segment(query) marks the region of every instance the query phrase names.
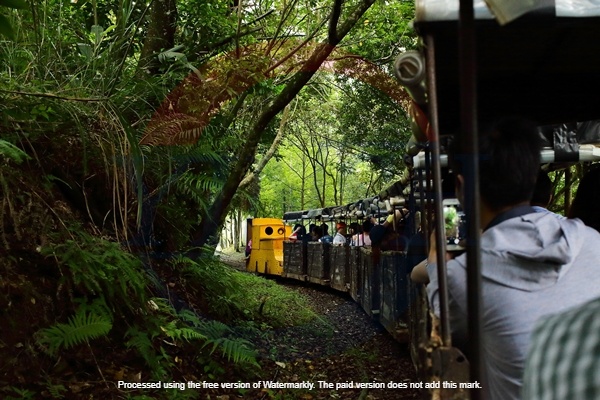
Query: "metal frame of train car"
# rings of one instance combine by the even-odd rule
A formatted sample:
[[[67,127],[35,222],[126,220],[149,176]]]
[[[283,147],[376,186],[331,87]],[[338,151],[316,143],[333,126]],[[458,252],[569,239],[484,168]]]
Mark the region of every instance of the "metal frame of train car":
[[[473,0],[460,0],[457,15],[449,20],[418,20],[414,25],[423,40],[426,69],[427,95],[426,113],[431,124],[427,129],[430,155],[427,159],[428,183],[433,177],[434,211],[438,216],[442,213],[441,188],[440,135],[454,135],[461,145],[462,153],[466,155],[467,171],[465,182],[466,194],[463,206],[467,215],[467,257],[470,373],[469,381],[484,382],[481,343],[481,288],[479,226],[478,147],[477,126],[499,116],[524,114],[542,125],[576,121],[600,119],[600,112],[595,101],[600,88],[600,16],[556,17],[553,7],[526,14],[503,26],[492,20],[475,20]],[[436,230],[438,249],[438,275],[440,279],[440,346],[433,350],[432,360],[438,359],[438,380],[447,380],[443,374],[450,370],[448,363],[457,358],[451,343],[446,292],[443,229],[439,217]],[[482,395],[481,391],[475,390],[460,396],[464,398],[479,399]],[[452,398],[456,393],[440,393],[440,398]],[[516,2],[488,1],[497,6]],[[564,154],[555,151],[555,156],[564,161]],[[417,1],[417,13],[422,12]],[[571,155],[580,152],[567,152]]]

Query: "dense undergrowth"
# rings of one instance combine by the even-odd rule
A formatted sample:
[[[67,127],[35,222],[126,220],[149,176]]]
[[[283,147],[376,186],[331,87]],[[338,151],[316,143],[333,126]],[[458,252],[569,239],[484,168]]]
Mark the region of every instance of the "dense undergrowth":
[[[38,177],[22,174],[15,162],[13,169],[2,169],[0,180],[3,186],[0,233],[0,307],[3,323],[0,345],[0,397],[8,399],[69,398],[118,398],[129,399],[170,398],[196,398],[200,392],[169,389],[136,391],[119,389],[118,382],[146,382],[227,381],[252,378],[260,369],[260,361],[247,333],[302,323],[315,318],[303,299],[265,279],[237,271],[206,254],[193,259],[182,255],[159,260],[137,255],[113,237],[101,233],[75,210],[53,184],[43,185]],[[9,160],[5,153],[5,163],[14,163],[14,156]]]

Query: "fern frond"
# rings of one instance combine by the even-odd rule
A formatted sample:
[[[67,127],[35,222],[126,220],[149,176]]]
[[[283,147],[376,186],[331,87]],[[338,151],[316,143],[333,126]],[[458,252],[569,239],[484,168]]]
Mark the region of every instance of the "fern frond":
[[[181,320],[195,327],[199,327],[202,323],[200,319],[196,313],[192,311],[187,309],[182,309],[178,314]]]
[[[151,370],[151,375],[154,377],[161,377],[166,375],[166,370],[161,361],[166,357],[157,354],[156,350],[151,340],[158,335],[158,332],[149,333],[141,330],[136,326],[132,326],[127,331],[125,336],[130,338],[124,344],[129,348],[135,348],[145,361],[148,366]],[[163,350],[161,347],[161,353]]]
[[[225,165],[226,162],[221,155],[217,152],[211,149],[206,146],[194,146],[193,148],[189,148],[185,147],[184,150],[188,150],[180,154],[177,154],[177,160],[180,165],[187,165],[191,163],[199,164],[204,163],[220,165]]]
[[[193,144],[199,140],[202,130],[206,124],[197,118],[183,113],[171,113],[154,119],[147,128],[144,137],[140,140],[140,145],[149,145],[153,146],[160,145],[174,145]]]
[[[250,348],[250,342],[241,338],[227,338],[223,337],[216,340],[209,340],[204,346],[212,344],[211,354],[219,349],[224,357],[228,360],[236,364],[251,364],[257,366],[259,365],[256,360],[257,353]]]
[[[148,334],[148,333],[139,330],[137,327],[133,326],[127,330],[125,336],[130,338],[125,342],[126,348],[135,348],[142,356],[146,360],[150,366],[152,366],[150,361],[154,361],[156,357],[154,351],[152,341]]]
[[[82,343],[107,335],[112,327],[112,322],[107,316],[90,313],[84,310],[79,310],[66,324],[60,323],[48,328],[42,329],[39,333],[38,343],[48,347],[48,351],[52,354],[56,354],[61,347],[67,349]]]
[[[30,158],[26,153],[16,146],[9,142],[4,140],[0,139],[0,154],[16,162],[16,163],[20,163],[25,160]]]
[[[219,321],[214,320],[203,323],[200,329],[201,329],[202,333],[206,335],[209,340],[216,340],[221,338],[231,333],[231,328],[227,325]]]
[[[122,250],[119,244],[96,238],[84,232],[75,230],[72,234],[76,235],[76,240],[67,240],[63,243],[48,246],[41,249],[42,255],[55,257],[61,265],[67,267],[72,282],[89,293],[100,296],[106,304],[113,308],[129,307],[133,309],[145,300],[147,289],[146,285],[147,281],[140,260]]]
[[[59,384],[55,385],[49,384],[47,388],[52,398],[57,399],[62,399],[65,397],[62,392],[66,392],[68,390],[63,386],[65,385]]]
[[[173,339],[178,340],[184,340],[188,341],[199,340],[203,340],[207,338],[193,328],[179,328],[172,326],[167,326],[165,330],[165,334]]]

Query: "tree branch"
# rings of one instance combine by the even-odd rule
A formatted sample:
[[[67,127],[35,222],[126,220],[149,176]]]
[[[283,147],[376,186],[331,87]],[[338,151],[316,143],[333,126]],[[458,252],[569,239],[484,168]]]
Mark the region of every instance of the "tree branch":
[[[273,157],[285,135],[285,127],[289,119],[289,113],[290,107],[289,105],[284,109],[278,132],[276,136],[269,149],[261,159],[254,171],[247,174],[245,178],[239,183],[238,189],[242,189],[252,182],[253,179],[257,176],[259,176],[262,171],[267,164],[269,160]]]
[[[337,29],[337,25],[341,14],[342,2],[344,0],[335,0],[334,3],[329,24],[328,38],[330,43],[338,43],[337,36],[338,38]]]

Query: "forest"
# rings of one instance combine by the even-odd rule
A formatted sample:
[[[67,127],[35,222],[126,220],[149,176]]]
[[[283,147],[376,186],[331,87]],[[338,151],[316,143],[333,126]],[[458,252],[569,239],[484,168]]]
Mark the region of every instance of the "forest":
[[[4,321],[0,341],[0,397],[8,399],[66,398],[198,398],[199,391],[179,391],[175,384],[158,392],[127,390],[114,382],[226,381],[254,375],[262,364],[250,339],[263,331],[315,319],[305,299],[276,287],[272,282],[230,269],[212,256],[225,220],[239,221],[249,216],[281,216],[284,211],[339,204],[376,193],[399,177],[410,124],[405,113],[408,97],[390,73],[395,55],[418,45],[412,25],[414,1],[226,0],[45,0],[0,0],[0,307]],[[263,398],[278,398],[274,390]]]
[[[264,279],[229,268],[213,256],[225,223],[238,227],[246,217],[281,217],[285,212],[343,204],[373,195],[399,179],[404,169],[405,146],[410,137],[409,96],[392,75],[395,56],[420,45],[413,28],[414,0],[43,0],[0,0],[0,308],[3,320],[0,341],[0,397],[7,399],[68,398],[199,398],[201,392],[179,390],[177,382],[254,380],[265,365],[252,340],[266,341],[270,331],[294,324],[322,323],[305,299]],[[581,172],[574,168],[553,172],[556,199],[550,208],[559,211],[568,206],[573,184]],[[174,383],[160,391],[131,389],[150,382]],[[270,388],[261,395],[265,399],[286,398]],[[230,393],[243,398],[245,388],[238,385]],[[244,247],[236,235],[233,251]]]

